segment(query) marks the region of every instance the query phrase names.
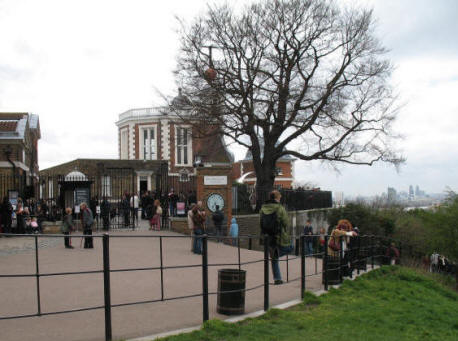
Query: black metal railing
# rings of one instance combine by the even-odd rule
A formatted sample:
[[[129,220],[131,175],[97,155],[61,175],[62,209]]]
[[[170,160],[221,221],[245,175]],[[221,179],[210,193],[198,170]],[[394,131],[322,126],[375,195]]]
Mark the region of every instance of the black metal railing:
[[[208,263],[208,240],[215,239],[206,235],[201,236],[202,240],[202,259],[201,264],[186,264],[166,266],[163,260],[163,239],[190,238],[190,236],[125,235],[110,235],[106,233],[102,235],[93,235],[92,238],[102,238],[103,268],[98,270],[63,272],[40,272],[39,261],[39,238],[63,238],[63,235],[20,235],[10,234],[5,236],[34,238],[35,273],[13,274],[0,274],[0,278],[29,277],[36,277],[37,312],[33,314],[28,314],[9,316],[0,316],[0,320],[13,319],[62,314],[100,309],[105,310],[105,340],[112,340],[111,308],[184,299],[195,297],[202,297],[202,321],[209,320],[209,295],[217,295],[238,292],[247,292],[263,288],[264,292],[264,310],[268,310],[270,306],[269,300],[270,296],[269,287],[275,283],[270,282],[269,265],[272,261],[268,236],[262,236],[264,248],[260,258],[243,262],[241,255],[240,239],[248,239],[249,249],[254,238],[259,240],[260,236],[239,236],[236,240],[237,263]],[[330,285],[329,276],[332,272],[338,271],[338,278],[341,282],[347,267],[352,270],[344,275],[351,277],[354,270],[358,272],[363,268],[359,262],[370,263],[372,270],[376,264],[381,264],[380,257],[385,257],[380,246],[388,243],[384,238],[373,236],[364,236],[353,238],[345,249],[346,237],[339,237],[340,249],[337,253],[338,262],[333,268],[329,266],[331,259],[327,248],[329,236],[307,236],[301,235],[292,241],[296,246],[296,251],[286,255],[284,259],[277,260],[286,263],[286,283],[301,281],[300,290],[300,297],[303,298],[307,285],[307,277],[322,275],[324,288],[327,291]],[[104,304],[80,308],[55,311],[42,311],[41,302],[40,280],[42,277],[65,276],[103,273]],[[157,299],[151,299],[133,302],[111,303],[111,294],[110,273],[132,272],[133,271],[160,271],[160,283],[161,297]],[[114,238],[152,238],[159,239],[159,266],[112,269],[110,265],[110,241]],[[255,286],[239,290],[209,291],[209,281],[208,272],[210,267],[218,267],[237,266],[239,270],[244,266],[258,263],[263,263],[264,270],[263,283]],[[183,268],[201,268],[202,276],[202,291],[188,295],[165,297],[164,292],[164,271]],[[321,250],[307,254],[305,245],[306,239],[311,237],[317,240],[324,237],[325,243]],[[300,277],[290,278],[290,266],[300,259]],[[307,258],[315,258],[315,269],[309,272],[307,268]],[[233,244],[234,240],[230,237],[222,237],[229,244]],[[322,258],[322,268],[318,269],[318,258]],[[72,237],[87,238],[87,235],[72,235]],[[332,278],[334,284],[336,278]]]

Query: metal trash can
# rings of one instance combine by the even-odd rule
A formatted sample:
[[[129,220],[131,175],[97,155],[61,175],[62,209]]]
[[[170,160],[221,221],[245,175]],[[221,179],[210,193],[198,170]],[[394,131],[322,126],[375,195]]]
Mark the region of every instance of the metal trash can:
[[[239,315],[244,314],[245,308],[245,296],[246,274],[246,270],[232,269],[220,269],[218,272],[218,283],[217,306],[217,312],[221,314],[230,315]]]
[[[326,274],[327,272],[327,281],[328,285],[336,285],[341,283],[340,277],[339,274],[340,261],[339,257],[335,257],[329,256],[327,258],[327,267],[328,269],[326,273],[324,266],[325,262],[323,262],[323,271],[322,282],[324,285],[325,281]]]

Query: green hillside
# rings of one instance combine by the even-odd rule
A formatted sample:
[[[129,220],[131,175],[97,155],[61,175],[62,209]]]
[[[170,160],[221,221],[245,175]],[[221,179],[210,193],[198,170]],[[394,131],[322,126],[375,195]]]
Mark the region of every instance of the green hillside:
[[[206,340],[210,341],[237,340],[271,340],[330,340],[334,341],[343,340],[442,340],[458,340],[458,294],[438,283],[433,279],[406,268],[396,266],[379,268],[352,281],[345,281],[341,288],[330,290],[328,294],[318,297],[308,292],[303,304],[285,311],[273,309],[260,318],[246,320],[235,325],[216,320],[208,321],[200,331],[169,337],[162,340],[177,341]]]

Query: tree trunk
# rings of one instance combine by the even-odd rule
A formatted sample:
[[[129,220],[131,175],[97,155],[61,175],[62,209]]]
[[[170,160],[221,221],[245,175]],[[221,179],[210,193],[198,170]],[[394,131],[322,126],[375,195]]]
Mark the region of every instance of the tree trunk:
[[[269,194],[273,189],[274,182],[275,176],[273,175],[273,171],[272,167],[267,167],[263,165],[262,171],[256,173],[257,180],[256,185],[256,212],[260,212],[259,211],[262,205],[265,201],[269,199]]]

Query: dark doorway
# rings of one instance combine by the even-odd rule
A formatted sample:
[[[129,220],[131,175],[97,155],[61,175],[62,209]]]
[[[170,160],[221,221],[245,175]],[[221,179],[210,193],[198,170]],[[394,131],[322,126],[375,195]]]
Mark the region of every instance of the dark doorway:
[[[140,180],[140,193],[144,193],[142,192],[147,191],[147,180]]]

